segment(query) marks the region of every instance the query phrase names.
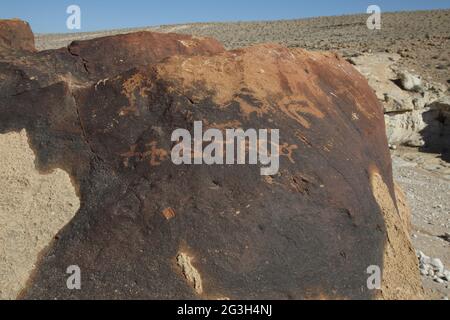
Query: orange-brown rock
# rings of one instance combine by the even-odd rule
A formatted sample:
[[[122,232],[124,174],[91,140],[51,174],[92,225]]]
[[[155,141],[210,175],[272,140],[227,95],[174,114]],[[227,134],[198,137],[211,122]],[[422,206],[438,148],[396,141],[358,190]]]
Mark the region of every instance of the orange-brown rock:
[[[75,41],[69,47],[55,50],[50,50],[34,53],[34,49],[17,53],[8,49],[2,59],[2,50],[0,38],[0,67],[4,75],[0,85],[0,96],[16,95],[34,89],[47,87],[62,81],[69,83],[73,86],[83,86],[87,84],[102,81],[131,69],[159,62],[170,56],[183,55],[183,56],[216,54],[224,51],[223,47],[216,39],[195,37],[187,35],[175,34],[164,34],[152,32],[138,32],[83,41]],[[19,26],[27,27],[33,40],[33,35],[29,29],[28,24],[19,20],[0,20],[0,31],[2,26],[9,26],[11,22],[16,28],[9,27],[8,36],[13,39],[24,39],[24,31]],[[23,40],[23,49],[27,42]],[[21,59],[14,59],[18,54]],[[14,48],[18,47],[17,43]]]
[[[112,74],[117,74],[129,70],[130,68],[144,66],[174,55],[203,55],[220,53],[224,51],[224,47],[217,40],[209,38],[203,38],[171,33],[165,34],[150,32],[139,32],[114,36],[110,36],[86,41],[75,41],[68,48],[71,54],[81,57],[85,65],[86,69],[100,79],[105,78]]]
[[[44,54],[54,62],[49,74],[29,60],[26,70],[39,70],[40,76],[16,95],[11,86],[2,88],[0,132],[26,129],[37,155],[36,163],[40,169],[62,168],[71,174],[81,199],[80,211],[45,253],[23,294],[23,298],[222,299],[291,299],[314,298],[347,299],[407,299],[420,297],[422,291],[414,252],[408,237],[404,203],[399,205],[393,179],[381,105],[363,77],[348,63],[335,54],[311,52],[274,45],[263,45],[227,52],[209,46],[188,56],[177,54],[162,60],[146,58],[138,43],[119,41],[121,49],[110,44],[120,37],[72,46],[68,57],[60,50]],[[172,131],[182,128],[192,131],[194,121],[202,121],[205,128],[280,129],[280,171],[272,176],[261,176],[259,165],[175,165],[170,159]],[[65,269],[70,265],[78,265],[82,272],[82,290],[67,290]],[[369,266],[380,266],[383,278],[381,290],[371,290],[367,285]],[[176,44],[171,35],[159,35],[153,46],[174,46],[182,51],[186,44]],[[10,80],[13,73],[0,64],[0,75]],[[124,51],[129,57],[126,68],[119,63]],[[78,73],[67,70],[78,70],[80,63],[86,67]],[[104,58],[107,52],[119,59]],[[129,35],[130,39],[138,39],[144,35]],[[87,85],[79,82],[84,77],[90,81]]]
[[[0,56],[14,50],[24,51],[28,51],[32,52],[36,50],[35,47],[34,36],[28,23],[17,19],[10,20],[0,20]]]

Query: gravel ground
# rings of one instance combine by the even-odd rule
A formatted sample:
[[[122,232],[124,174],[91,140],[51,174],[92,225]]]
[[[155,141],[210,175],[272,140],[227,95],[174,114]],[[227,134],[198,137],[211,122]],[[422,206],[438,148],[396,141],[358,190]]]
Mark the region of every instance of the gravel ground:
[[[448,271],[450,268],[450,241],[444,239],[444,235],[450,232],[450,163],[441,160],[438,154],[421,153],[411,148],[400,148],[392,153],[394,177],[406,194],[412,211],[413,243],[416,249],[431,257],[440,259]],[[450,282],[439,283],[427,276],[423,276],[423,281],[428,297],[434,299],[441,299],[450,296]]]

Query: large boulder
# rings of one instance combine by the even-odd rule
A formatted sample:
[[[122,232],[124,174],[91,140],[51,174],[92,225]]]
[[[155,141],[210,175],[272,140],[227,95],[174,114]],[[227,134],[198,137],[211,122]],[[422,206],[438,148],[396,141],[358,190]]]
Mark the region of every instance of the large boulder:
[[[34,36],[28,23],[17,19],[10,20],[0,20],[0,57],[13,51],[35,51],[35,45]]]
[[[26,129],[40,170],[64,169],[72,178],[81,202],[77,214],[45,251],[21,297],[29,299],[79,298],[154,299],[316,299],[407,299],[420,297],[422,292],[415,254],[408,236],[408,212],[394,185],[381,105],[363,77],[348,63],[335,54],[311,52],[274,45],[262,45],[229,52],[187,52],[195,55],[176,55],[163,60],[131,58],[128,71],[113,58],[102,59],[98,52],[115,53],[98,43],[97,52],[85,49],[85,44],[70,52],[85,65],[87,83],[82,85],[76,75],[66,72],[78,63],[51,69],[45,78],[45,67],[32,66],[43,74],[19,94],[4,94],[0,102],[0,133]],[[185,129],[192,133],[195,121],[201,121],[205,129],[280,129],[280,170],[269,176],[262,176],[260,165],[176,165],[171,161],[172,133],[177,129]],[[68,290],[66,269],[72,265],[81,267],[82,290]],[[373,266],[381,268],[383,282],[379,291],[366,285]],[[138,51],[136,43],[123,44],[118,54]],[[3,78],[12,76],[0,68]],[[96,82],[90,72],[99,75]]]

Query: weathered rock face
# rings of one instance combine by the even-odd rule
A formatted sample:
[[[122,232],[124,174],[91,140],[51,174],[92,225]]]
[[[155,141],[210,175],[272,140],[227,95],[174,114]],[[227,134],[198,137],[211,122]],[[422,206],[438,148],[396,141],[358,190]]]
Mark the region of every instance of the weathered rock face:
[[[398,70],[395,64],[400,58],[399,54],[383,53],[366,54],[348,59],[367,79],[384,108],[387,138],[390,145],[405,145],[415,147],[423,147],[438,150],[439,146],[436,142],[441,131],[441,124],[439,120],[438,113],[433,111],[431,106],[444,95],[447,89],[443,85],[433,84],[423,81],[417,76],[403,70]]]
[[[229,52],[195,51],[193,56],[174,56],[161,62],[134,58],[136,66],[116,75],[108,73],[123,70],[113,57],[105,61],[83,43],[70,55],[76,63],[70,64],[57,58],[61,51],[46,53],[67,66],[66,73],[44,76],[45,70],[34,65],[43,75],[19,94],[4,95],[0,102],[0,132],[27,129],[40,169],[63,168],[73,177],[81,200],[81,209],[44,255],[22,298],[41,298],[266,299],[329,298],[333,299],[416,298],[422,294],[416,258],[408,237],[406,206],[398,201],[393,181],[381,105],[365,80],[350,64],[333,54],[315,53],[273,45],[263,45]],[[175,165],[170,159],[172,131],[181,128],[192,131],[194,121],[202,121],[205,128],[280,129],[280,171],[274,176],[261,176],[258,165]],[[67,77],[67,70],[77,66],[80,56],[88,78],[92,73],[109,78],[82,86],[76,76]],[[82,290],[67,290],[65,270],[71,265],[79,265],[82,273]],[[366,269],[373,265],[381,267],[384,279],[381,290],[368,290]],[[135,44],[124,45],[118,52],[136,52]],[[11,79],[8,68],[0,68],[0,75]]]
[[[386,131],[390,144],[395,145],[400,144],[415,147],[421,147],[425,145],[425,141],[422,135],[423,130],[427,128],[427,124],[424,120],[423,116],[424,110],[413,110],[413,111],[395,114],[385,114]]]
[[[377,54],[368,54],[350,58],[350,62],[368,79],[369,84],[374,90],[379,100],[383,102],[384,112],[387,114],[407,112],[414,110],[413,98],[410,93],[403,90],[394,82],[397,76],[395,71],[392,68],[393,64],[400,59],[400,56],[396,54],[381,53]]]
[[[209,38],[202,38],[170,33],[166,34],[147,32],[138,32],[135,33],[99,38],[93,40],[83,41],[75,41],[68,48],[69,52],[73,55],[81,57],[87,71],[96,78],[101,79],[124,72],[134,67],[144,66],[149,64],[177,54],[190,55],[203,54],[203,55],[219,53],[224,51],[223,46],[216,40]]]
[[[192,37],[187,35],[165,34],[160,34],[148,32],[141,32],[137,33],[127,34],[112,37],[107,37],[91,40],[74,42],[67,48],[39,52],[35,54],[21,52],[21,59],[7,58],[0,60],[0,66],[2,70],[0,86],[0,96],[16,95],[34,89],[46,87],[62,81],[74,86],[83,86],[87,83],[99,81],[136,67],[158,62],[172,55],[193,55],[201,53],[205,55],[218,53],[224,51],[223,46],[214,39]]]
[[[34,40],[34,36],[28,23],[23,21],[13,19],[15,20],[0,20],[0,56],[17,50],[22,51],[28,51],[32,52],[36,50]]]

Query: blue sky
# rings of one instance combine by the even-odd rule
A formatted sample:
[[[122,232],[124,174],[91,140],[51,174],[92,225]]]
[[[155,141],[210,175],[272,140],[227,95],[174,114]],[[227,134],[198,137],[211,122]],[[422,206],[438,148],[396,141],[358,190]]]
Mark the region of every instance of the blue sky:
[[[450,1],[444,0],[374,0],[370,1],[360,0],[200,0],[75,0],[68,1],[63,0],[2,0],[0,6],[0,18],[19,18],[30,22],[34,32],[45,33],[69,32],[66,27],[66,8],[70,5],[75,4],[81,6],[82,18],[81,32],[118,28],[147,26],[193,22],[270,20],[281,19],[290,19],[316,16],[337,15],[355,13],[364,13],[369,5],[374,4],[380,6],[382,11],[419,10],[446,8],[450,8]]]

